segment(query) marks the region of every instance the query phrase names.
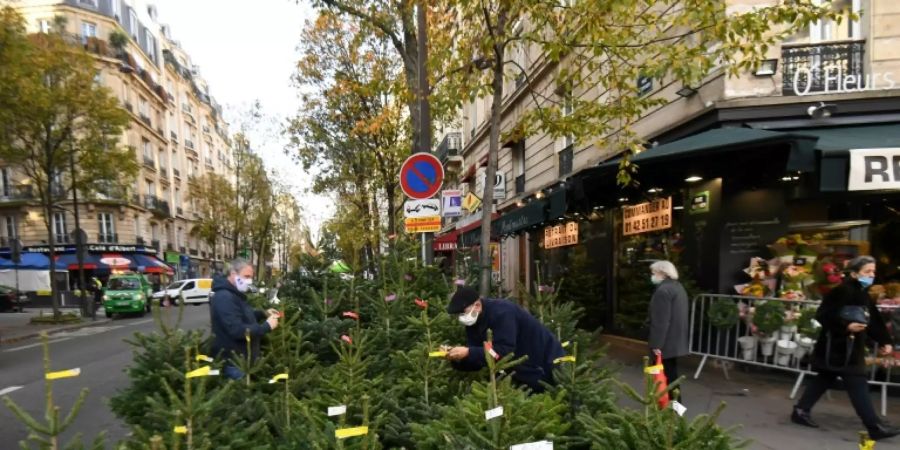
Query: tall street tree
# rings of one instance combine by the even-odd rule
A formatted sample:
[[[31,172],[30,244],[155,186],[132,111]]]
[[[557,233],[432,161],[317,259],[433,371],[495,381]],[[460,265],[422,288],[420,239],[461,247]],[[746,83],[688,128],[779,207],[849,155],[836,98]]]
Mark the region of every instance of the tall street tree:
[[[217,253],[220,240],[224,238],[233,236],[237,225],[235,219],[238,213],[235,190],[231,182],[227,178],[215,173],[209,172],[191,181],[188,196],[196,211],[200,213],[200,218],[191,230],[190,234],[208,245],[212,250],[212,260],[225,256]]]
[[[0,125],[0,160],[18,169],[29,179],[35,196],[40,202],[48,238],[50,261],[55,259],[55,240],[52,217],[58,203],[76,189],[81,193],[90,194],[98,187],[129,186],[138,169],[134,149],[121,145],[121,135],[131,119],[109,90],[94,81],[102,64],[78,45],[68,42],[61,33],[26,34],[22,17],[10,7],[4,7],[0,16]],[[51,283],[54,315],[59,315],[59,302],[55,283]],[[65,174],[78,173],[74,183]]]
[[[570,136],[576,140],[595,140],[598,146],[625,149],[619,173],[620,182],[628,184],[635,169],[627,157],[644,147],[633,126],[649,109],[665,104],[670,100],[641,93],[635,81],[642,77],[691,87],[718,68],[736,76],[759,64],[771,46],[822,17],[837,18],[826,2],[794,0],[743,10],[730,9],[725,1],[691,0],[621,0],[605,2],[590,0],[450,0],[448,9],[456,18],[434,24],[452,27],[442,33],[453,37],[453,44],[445,46],[437,57],[446,61],[448,69],[444,89],[458,93],[460,99],[491,98],[487,180],[494,180],[502,132],[520,137],[542,131],[556,138]],[[523,76],[533,103],[523,119],[508,130],[501,130],[505,81]],[[530,79],[534,69],[511,57],[511,49],[533,50],[539,65],[553,70],[550,92],[546,92]],[[481,294],[488,294],[491,271],[490,251],[481,251]],[[491,236],[491,214],[485,213],[482,220],[481,249],[488,249]],[[483,206],[488,212],[493,202],[492,183],[484,183]],[[600,96],[580,95],[599,88]]]
[[[343,17],[329,11],[322,11],[319,17],[304,30],[301,47],[302,54],[295,79],[304,101],[303,108],[287,128],[292,153],[305,169],[316,169],[314,191],[337,194],[341,202],[361,213],[356,223],[366,231],[365,248],[370,257],[377,249],[380,241],[382,201],[386,210],[387,234],[395,234],[400,206],[398,172],[400,164],[408,154],[410,130],[401,99],[405,88],[401,70],[392,51],[382,35],[369,33],[356,19]]]

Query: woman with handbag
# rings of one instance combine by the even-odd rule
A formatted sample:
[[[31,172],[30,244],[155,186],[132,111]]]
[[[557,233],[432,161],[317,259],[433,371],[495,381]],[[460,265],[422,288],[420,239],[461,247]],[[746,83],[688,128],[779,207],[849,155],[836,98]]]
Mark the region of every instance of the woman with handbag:
[[[870,438],[874,440],[884,439],[900,434],[900,428],[888,426],[878,419],[869,392],[865,362],[866,344],[868,340],[875,341],[883,354],[892,353],[891,337],[880,315],[866,290],[874,281],[876,263],[872,256],[857,256],[846,265],[847,275],[841,284],[828,293],[817,310],[816,319],[822,326],[813,354],[813,368],[818,373],[807,386],[802,397],[794,407],[791,418],[792,422],[802,425],[817,428],[810,415],[811,409],[826,391],[831,388],[837,377],[841,378],[856,413],[867,428]]]

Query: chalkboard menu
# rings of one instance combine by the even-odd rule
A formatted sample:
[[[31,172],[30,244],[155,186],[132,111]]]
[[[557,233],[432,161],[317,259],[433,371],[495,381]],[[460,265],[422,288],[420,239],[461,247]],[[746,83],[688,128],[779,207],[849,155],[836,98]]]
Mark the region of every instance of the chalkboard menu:
[[[768,258],[770,252],[767,246],[786,234],[788,229],[788,219],[784,195],[781,190],[769,189],[759,189],[736,193],[723,200],[723,209],[720,248],[720,289],[725,292],[730,292],[734,285],[748,281],[747,276],[741,271],[748,265],[751,258],[756,256]]]

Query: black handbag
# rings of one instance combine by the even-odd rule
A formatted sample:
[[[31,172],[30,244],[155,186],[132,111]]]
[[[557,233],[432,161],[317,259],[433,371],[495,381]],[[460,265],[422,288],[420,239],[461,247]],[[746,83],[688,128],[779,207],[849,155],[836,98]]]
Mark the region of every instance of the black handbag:
[[[839,317],[847,323],[860,323],[866,325],[869,323],[869,312],[867,306],[850,305],[840,308]]]

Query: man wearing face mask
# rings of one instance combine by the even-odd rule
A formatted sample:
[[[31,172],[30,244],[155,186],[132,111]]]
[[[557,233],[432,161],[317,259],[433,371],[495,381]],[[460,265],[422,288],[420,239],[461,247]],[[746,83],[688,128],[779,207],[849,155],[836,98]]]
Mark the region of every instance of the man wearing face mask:
[[[474,289],[462,286],[455,292],[447,309],[449,314],[458,316],[459,322],[466,327],[467,346],[452,347],[448,352],[447,357],[455,370],[474,371],[485,367],[484,343],[487,339],[487,329],[492,330],[493,336],[492,348],[495,354],[491,356],[498,359],[511,353],[516,357],[527,356],[526,360],[513,369],[512,378],[517,382],[528,386],[535,392],[543,391],[540,381],[552,383],[554,360],[564,355],[564,351],[559,341],[546,327],[520,306],[510,301],[502,299],[482,299]]]
[[[677,358],[688,355],[690,351],[689,346],[689,301],[688,296],[684,288],[678,280],[678,272],[676,268],[671,262],[662,260],[653,263],[650,267],[650,280],[656,287],[650,301],[649,314],[650,328],[648,343],[654,358],[656,354],[661,354],[663,359],[664,372],[669,383],[673,383],[678,377]],[[669,396],[674,400],[681,400],[681,390],[677,389]]]
[[[223,368],[223,375],[231,379],[241,379],[244,374],[229,361],[239,358],[244,361],[247,357],[247,345],[245,335],[249,330],[251,354],[251,359],[256,359],[259,355],[260,339],[264,335],[278,327],[278,311],[273,309],[265,311],[253,309],[247,301],[246,294],[251,288],[253,281],[254,269],[246,260],[236,259],[231,262],[227,277],[216,276],[213,281],[213,296],[210,301],[211,329],[213,335],[212,354],[219,358],[229,360]]]

